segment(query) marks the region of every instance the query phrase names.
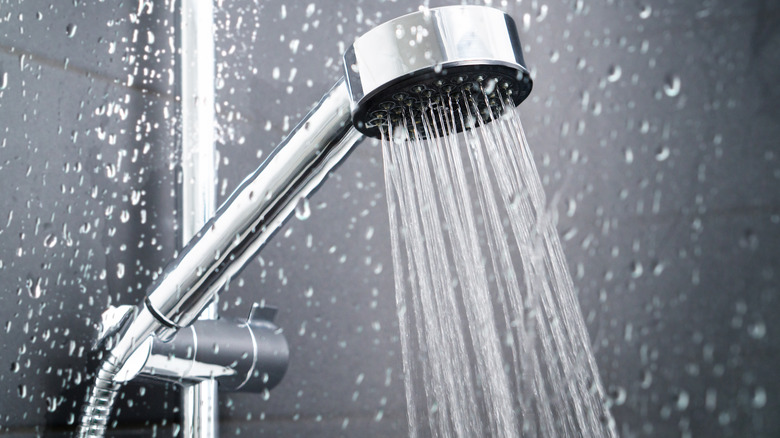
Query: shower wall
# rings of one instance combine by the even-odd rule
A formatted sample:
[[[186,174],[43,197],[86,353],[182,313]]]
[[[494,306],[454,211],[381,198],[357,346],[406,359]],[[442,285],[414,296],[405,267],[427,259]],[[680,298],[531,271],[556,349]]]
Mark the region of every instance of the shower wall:
[[[778,436],[780,339],[778,289],[780,285],[780,147],[777,71],[780,66],[780,9],[770,0],[739,1],[488,1],[515,16],[536,89],[519,111],[547,191],[618,428],[622,436]],[[0,232],[0,436],[69,436],[96,361],[90,349],[95,323],[106,306],[139,303],[147,286],[176,251],[176,180],[178,128],[176,93],[176,1],[139,0],[130,2],[0,0]],[[243,318],[255,300],[280,308],[277,319],[291,346],[291,366],[284,381],[268,395],[227,393],[220,396],[221,432],[230,436],[406,436],[406,415],[380,151],[375,141],[365,141],[296,215],[221,296],[221,315]],[[218,193],[223,201],[341,75],[340,55],[356,37],[381,22],[420,8],[417,2],[298,2],[237,0],[216,2]],[[172,436],[179,432],[178,389],[133,381],[117,403],[113,436]]]

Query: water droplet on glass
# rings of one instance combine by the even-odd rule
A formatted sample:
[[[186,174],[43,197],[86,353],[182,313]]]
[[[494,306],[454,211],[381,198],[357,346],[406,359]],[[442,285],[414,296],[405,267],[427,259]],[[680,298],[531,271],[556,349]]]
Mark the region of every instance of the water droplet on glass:
[[[678,395],[676,403],[676,408],[680,411],[687,409],[690,399],[689,394],[685,391],[683,390],[682,389]]]
[[[755,339],[761,339],[765,336],[766,332],[766,326],[762,320],[753,324],[748,327],[748,331],[751,337]]]
[[[667,146],[661,146],[663,147],[659,148],[655,156],[656,160],[660,162],[664,161],[669,158],[670,154],[670,148]]]
[[[2,72],[2,74],[0,74],[0,90],[3,90],[7,88],[8,82],[8,73],[6,72]]]
[[[56,396],[52,396],[54,397],[48,397],[46,398],[47,406],[47,411],[50,412],[55,412],[59,404]]]
[[[640,11],[639,16],[641,19],[645,19],[649,18],[652,14],[652,7],[649,5],[643,5]]]
[[[681,84],[681,79],[676,75],[668,75],[665,80],[665,82],[663,86],[663,90],[666,95],[670,97],[675,97],[680,94]]]
[[[631,265],[631,277],[634,278],[639,278],[643,273],[643,267],[640,261],[633,261]]]
[[[405,27],[401,25],[397,25],[399,26],[396,26],[395,33],[396,38],[399,39],[403,38],[405,35]]]
[[[622,387],[618,386],[614,386],[609,388],[608,395],[610,399],[614,404],[614,405],[619,406],[624,404],[627,398],[627,394],[626,390]]]
[[[763,408],[766,404],[767,398],[766,392],[764,388],[759,386],[755,390],[754,395],[752,401],[752,406],[757,409]]]
[[[648,389],[652,384],[653,379],[653,375],[651,371],[647,370],[644,370],[641,375],[641,379],[640,386],[643,389]]]
[[[615,82],[619,80],[622,75],[622,68],[618,65],[613,65],[609,67],[607,79],[610,82]]]
[[[705,407],[708,412],[712,412],[716,409],[717,405],[717,391],[712,388],[708,388],[705,394]]]
[[[71,23],[66,26],[66,32],[68,37],[71,38],[74,36],[77,30],[77,25]]]
[[[45,238],[44,242],[44,245],[49,248],[56,246],[58,239],[56,235],[54,234],[50,234]]]
[[[41,297],[43,293],[43,290],[41,286],[41,279],[39,278],[35,281],[31,279],[28,279],[27,282],[28,293],[32,298],[37,299]]]
[[[302,197],[298,201],[295,208],[295,216],[300,220],[305,220],[309,218],[311,214],[310,204],[308,198]]]

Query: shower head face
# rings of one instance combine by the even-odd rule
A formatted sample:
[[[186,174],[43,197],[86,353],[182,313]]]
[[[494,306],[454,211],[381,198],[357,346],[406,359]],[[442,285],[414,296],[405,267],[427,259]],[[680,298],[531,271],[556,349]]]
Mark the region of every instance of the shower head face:
[[[503,101],[510,100],[517,106],[530,94],[532,82],[524,63],[518,34],[513,19],[499,10],[482,6],[451,6],[421,11],[403,16],[378,26],[357,39],[343,55],[354,126],[366,135],[378,138],[390,125],[394,127],[405,126],[409,134],[422,137],[443,135],[454,131],[459,132],[482,121],[487,122],[504,110]],[[442,124],[435,115],[437,111],[450,112],[449,123]],[[422,130],[422,121],[424,112],[432,116],[427,117],[431,130]]]

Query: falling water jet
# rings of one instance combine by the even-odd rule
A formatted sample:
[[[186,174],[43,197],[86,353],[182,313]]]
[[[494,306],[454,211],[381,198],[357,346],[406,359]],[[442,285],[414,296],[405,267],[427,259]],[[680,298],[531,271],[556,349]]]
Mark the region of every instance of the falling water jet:
[[[460,393],[450,391],[446,375],[438,375],[453,350],[452,344],[467,340],[469,352],[459,357],[474,361],[467,367],[476,371],[477,403],[468,407],[483,416],[481,434],[493,436],[570,436],[607,437],[618,436],[604,401],[604,393],[554,225],[545,208],[544,193],[513,104],[504,100],[499,89],[495,93],[502,108],[496,112],[483,88],[483,94],[464,93],[464,101],[471,102],[463,108],[444,110],[428,102],[408,111],[400,124],[388,127],[382,141],[391,223],[398,305],[407,315],[402,327],[411,436],[424,435],[413,403],[420,401],[439,408],[437,416],[429,416],[429,433],[433,436],[470,436],[450,421],[470,415],[456,410]],[[437,300],[447,302],[446,312],[430,302],[430,286],[419,277],[432,275]],[[512,339],[506,354],[492,347],[500,342],[499,327]],[[460,136],[441,134],[452,132],[457,111],[461,127],[472,128]],[[415,362],[412,346],[426,349],[426,362]],[[413,372],[422,372],[423,388],[407,387],[416,381]],[[388,134],[399,128],[411,134],[407,140]],[[419,113],[422,129],[409,129]],[[458,281],[445,281],[443,274]],[[512,255],[512,244],[520,254]],[[478,98],[486,102],[480,109]],[[500,410],[509,405],[509,413]]]

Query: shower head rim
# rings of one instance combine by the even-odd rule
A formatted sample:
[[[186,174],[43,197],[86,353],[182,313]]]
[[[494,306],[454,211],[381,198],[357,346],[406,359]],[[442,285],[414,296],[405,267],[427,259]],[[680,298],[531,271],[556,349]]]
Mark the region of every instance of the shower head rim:
[[[490,80],[511,75],[516,78],[519,85],[511,95],[504,95],[504,101],[511,99],[513,105],[518,106],[527,98],[532,90],[533,83],[527,70],[520,65],[490,60],[485,60],[474,62],[454,62],[442,65],[441,70],[430,68],[421,69],[412,73],[396,78],[381,89],[374,90],[361,99],[362,104],[353,106],[352,111],[353,123],[358,130],[371,137],[381,138],[381,127],[370,124],[371,118],[370,114],[375,112],[378,104],[391,100],[395,89],[406,89],[403,84],[421,85],[433,80],[440,79],[451,85],[453,80],[465,76],[470,78],[464,82],[464,87],[479,83],[473,78],[475,74],[474,66],[480,67],[479,72],[484,78],[484,83],[488,83]],[[461,98],[461,91],[457,90],[448,95],[455,99]],[[427,101],[421,101],[420,106],[427,106]]]
[[[512,85],[513,94],[510,99],[518,106],[532,90],[532,81],[523,59],[517,28],[512,18],[500,10],[484,6],[462,5],[428,9],[408,14],[388,21],[370,30],[357,39],[344,54],[345,74],[350,96],[353,125],[366,135],[379,138],[381,133],[374,122],[379,121],[372,114],[381,113],[380,107],[392,106],[392,97],[397,94],[410,95],[423,84],[437,92],[444,91],[435,84],[446,84],[444,95],[449,93],[453,81],[460,77],[466,77],[468,82],[481,75],[486,80],[495,77]],[[393,110],[397,115],[400,110],[397,106]]]

